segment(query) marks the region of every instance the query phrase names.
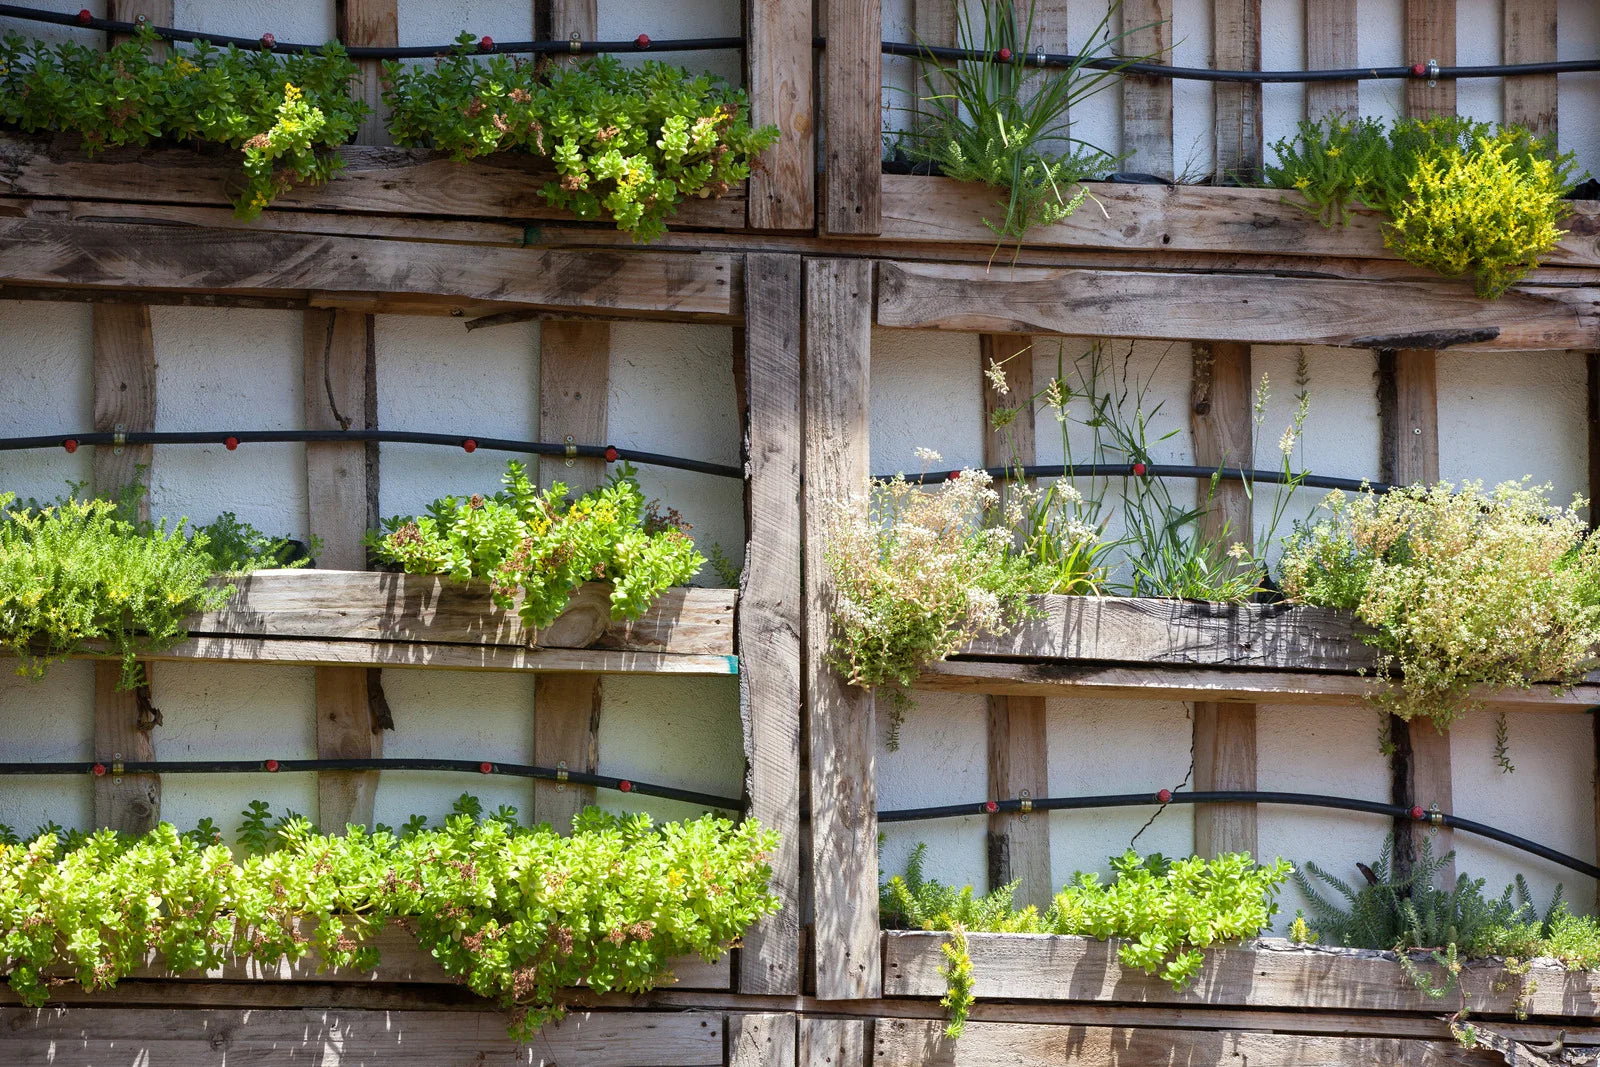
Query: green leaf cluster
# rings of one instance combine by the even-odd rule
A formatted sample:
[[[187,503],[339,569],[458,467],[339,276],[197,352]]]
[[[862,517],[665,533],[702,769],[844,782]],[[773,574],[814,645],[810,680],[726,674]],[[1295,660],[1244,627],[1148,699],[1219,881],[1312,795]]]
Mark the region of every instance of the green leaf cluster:
[[[337,44],[328,44],[315,53],[280,56],[264,51],[243,51],[200,43],[181,51],[171,46],[163,59],[156,54],[160,44],[150,28],[142,28],[135,36],[105,51],[69,42],[55,45],[10,34],[0,38],[0,123],[27,131],[46,130],[80,134],[87,152],[166,141],[217,144],[240,153],[245,182],[234,204],[240,218],[254,218],[273,199],[297,183],[324,183],[336,173],[342,162],[323,150],[348,142],[368,108],[349,94],[356,67]]]
[[[542,492],[528,477],[523,463],[512,460],[503,478],[506,488],[492,496],[445,497],[431,503],[425,516],[384,520],[382,532],[367,535],[377,560],[412,573],[449,575],[459,579],[489,579],[495,603],[504,610],[515,606],[528,627],[547,627],[565,609],[572,592],[587,581],[612,582],[611,605],[613,618],[637,618],[670,586],[687,582],[705,562],[674,512],[663,518],[646,502],[630,465],[620,465],[606,484],[572,501],[565,484],[558,482]]]
[[[1572,210],[1563,197],[1576,172],[1573,153],[1557,154],[1553,143],[1519,126],[1497,126],[1452,115],[1434,118],[1399,120],[1388,126],[1377,120],[1302,122],[1296,136],[1274,145],[1279,163],[1264,170],[1268,185],[1299,190],[1326,225],[1347,221],[1352,204],[1377,210],[1390,217],[1384,231],[1385,245],[1409,261],[1451,277],[1472,274],[1478,296],[1494,299],[1526,274],[1565,235],[1558,225]]]
[[[86,990],[109,989],[154,953],[162,965],[179,973],[218,965],[232,955],[269,965],[310,957],[323,966],[373,968],[380,960],[371,939],[393,921],[408,928],[451,976],[512,1012],[511,1033],[525,1040],[564,1013],[559,991],[583,983],[594,993],[644,991],[667,976],[668,961],[690,953],[714,961],[755,921],[778,910],[767,859],[778,838],[751,820],[739,825],[712,816],[655,827],[646,814],[619,817],[591,807],[574,818],[572,836],[518,825],[510,808],[479,819],[464,805],[439,828],[412,825],[409,833],[350,826],[342,836],[321,835],[301,817],[285,817],[267,833],[264,806],[254,805],[250,853],[239,858],[213,839],[214,827],[183,835],[166,823],[135,839],[107,830],[84,836],[42,832],[30,841],[0,843],[0,957],[12,988],[30,1006],[45,1003],[48,970],[64,964]]]
[[[664,234],[666,221],[685,198],[719,196],[749,176],[752,163],[779,137],[777,127],[750,127],[746,96],[720,79],[653,61],[629,67],[609,55],[576,62],[529,62],[500,54],[481,62],[472,56],[473,37],[463,32],[453,53],[428,66],[385,63],[385,102],[392,111],[390,130],[398,144],[441,149],[459,160],[501,151],[525,152],[550,159],[558,176],[540,191],[549,206],[572,211],[580,220],[610,216],[619,229],[643,243]]]

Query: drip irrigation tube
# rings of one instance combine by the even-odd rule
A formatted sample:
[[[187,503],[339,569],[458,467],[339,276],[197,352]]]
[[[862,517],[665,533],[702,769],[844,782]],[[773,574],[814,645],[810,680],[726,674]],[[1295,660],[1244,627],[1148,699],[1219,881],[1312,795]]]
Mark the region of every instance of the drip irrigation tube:
[[[475,47],[481,54],[579,54],[742,50],[745,44],[740,36],[654,40],[644,33],[631,40],[613,41],[552,40],[498,43],[485,36]],[[187,43],[200,42],[243,49],[289,54],[319,51],[324,46],[279,42],[268,33],[256,39],[154,26],[150,27],[160,39]],[[0,3],[0,17],[125,34],[133,34],[143,23],[98,18]],[[354,59],[428,58],[455,51],[456,42],[446,44],[397,47],[345,46],[344,51]]]
[[[372,758],[368,759],[286,759],[202,761],[158,761],[0,763],[0,776],[29,775],[69,775],[88,774],[94,776],[151,773],[157,774],[270,773],[350,770],[405,770],[438,771],[507,776],[594,786],[611,790],[676,800],[736,812],[742,810],[741,800],[696,791],[579,771],[503,762],[424,758]]]
[[[1358,492],[1368,488],[1378,493],[1386,493],[1398,487],[1387,483],[1319,475],[1287,476],[1280,470],[1264,470],[1229,467],[1222,468],[1172,464],[1125,463],[1119,464],[1035,465],[983,468],[990,476],[999,479],[1018,474],[1026,478],[1049,477],[1165,477],[1207,479],[1216,476],[1224,480],[1257,482],[1269,484],[1286,484],[1293,478],[1299,478],[1299,484],[1309,488],[1335,489]],[[907,481],[916,484],[934,484],[957,477],[961,470],[943,470],[904,476]],[[877,475],[878,480],[886,480],[893,476]]]
[[[404,431],[374,430],[269,430],[265,431],[123,432],[94,432],[0,438],[0,451],[64,448],[71,453],[83,445],[163,444],[186,445],[224,445],[229,451],[244,443],[366,442],[423,444],[456,447],[472,453],[478,449],[570,458],[597,458],[609,462],[628,461],[731,478],[743,478],[743,471],[738,467],[607,445],[583,445]]]
[[[1600,880],[1600,867],[1522,837],[1473,820],[1417,807],[1407,808],[1395,804],[1316,794],[1266,791],[1201,791],[1175,792],[1164,790],[1157,793],[1147,793],[1030,799],[990,800],[982,802],[879,811],[880,824],[962,817],[1010,812],[1070,810],[1176,804],[1219,803],[1262,803],[1346,810],[1414,820],[1454,828],[1499,842]]]

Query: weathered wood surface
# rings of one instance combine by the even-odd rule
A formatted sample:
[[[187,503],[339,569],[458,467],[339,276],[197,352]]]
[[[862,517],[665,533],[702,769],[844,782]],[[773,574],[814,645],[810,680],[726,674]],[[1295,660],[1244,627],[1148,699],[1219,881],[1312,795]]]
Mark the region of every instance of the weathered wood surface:
[[[1411,65],[1435,62],[1442,68],[1456,64],[1456,0],[1404,0],[1404,63]],[[1456,109],[1457,87],[1453,79],[1428,80],[1412,78],[1404,82],[1405,111],[1410,117],[1429,117],[1454,114]]]
[[[1196,701],[1193,707],[1193,788],[1197,791],[1257,790],[1257,707],[1251,703]],[[1243,852],[1258,856],[1257,811],[1255,804],[1201,804],[1194,809],[1194,853],[1209,859],[1225,853]]]
[[[1358,0],[1319,0],[1305,7],[1306,69],[1351,69],[1357,66]],[[1308,83],[1306,87],[1306,115],[1312,119],[1334,118],[1352,120],[1359,116],[1359,83],[1355,80]]]
[[[1366,348],[1395,347],[1410,323],[1426,323],[1429,331],[1484,331],[1457,349],[1480,351],[1581,349],[1600,344],[1600,289],[1523,286],[1494,301],[1479,301],[1467,284],[1452,281],[1371,283],[1338,280],[1205,274],[1159,274],[1090,270],[1021,268],[990,272],[975,265],[879,262],[877,324],[887,327],[985,332],[1047,333],[1175,340],[1232,340],[1244,343],[1320,344]]]
[[[777,125],[780,139],[762,155],[760,168],[754,168],[748,184],[747,217],[751,229],[808,230],[814,226],[816,126],[814,80],[815,70],[813,4],[807,0],[746,0],[746,56],[752,125]]]
[[[544,1028],[530,1045],[508,1037],[503,1014],[441,1011],[275,1010],[254,1011],[76,1007],[0,1009],[0,1032],[6,1034],[5,1059],[13,1067],[106,1067],[111,1064],[150,1067],[232,1067],[243,1064],[332,1065],[347,1067],[475,1067],[519,1064],[552,1067],[561,1064],[582,1064],[586,1067],[722,1067],[725,1037],[720,1013],[573,1012],[561,1023]]]
[[[1249,183],[1258,179],[1262,167],[1263,140],[1262,92],[1261,85],[1241,82],[1219,82],[1213,87],[1213,123],[1216,165],[1213,180],[1216,184],[1231,182]],[[1219,69],[1254,70],[1261,67],[1261,0],[1212,0],[1214,66]]]
[[[795,1067],[798,1046],[797,1017],[794,1013],[747,1013],[728,1015],[725,1020],[728,1036],[728,1067]]]
[[[609,587],[601,583],[586,583],[573,594],[567,610],[543,630],[526,629],[515,607],[500,610],[492,602],[487,580],[460,581],[442,576],[380,572],[292,569],[259,571],[213,581],[234,584],[236,591],[222,608],[191,617],[187,623],[192,636],[281,638],[521,647],[588,648],[685,654],[731,655],[734,590],[676,586],[665,591],[638,620],[612,621],[609,614]]]
[[[558,251],[404,242],[373,239],[136,224],[121,225],[0,218],[0,281],[23,285],[93,288],[280,294],[304,291],[417,294],[666,319],[732,322],[741,311],[738,257],[712,253],[688,255],[642,251]]]
[[[743,353],[745,390],[746,550],[739,599],[737,646],[741,659],[740,704],[747,759],[745,790],[749,814],[781,835],[772,863],[772,888],[781,901],[780,910],[748,931],[741,950],[739,990],[746,993],[798,994],[802,983],[800,928],[802,920],[800,719],[803,592],[801,573],[801,477],[803,412],[800,351],[804,338],[804,276],[800,256],[753,255],[746,259],[747,299]]]
[[[882,88],[880,38],[877,29],[881,24],[880,0],[827,0],[824,31],[828,42],[821,61],[825,89],[824,108],[825,134],[823,233],[869,235],[878,233],[881,225]]]
[[[398,0],[336,0],[334,5],[337,39],[346,46],[393,47],[398,45]],[[372,59],[355,60],[358,72],[352,86],[353,94],[368,105],[371,111],[361,122],[355,140],[362,145],[385,145],[391,143],[387,128],[388,111],[382,99],[381,61]]]
[[[1504,63],[1513,64],[1556,61],[1558,57],[1557,41],[1558,37],[1557,0],[1513,0],[1504,4],[1502,10],[1502,55]],[[1558,127],[1558,80],[1555,74],[1509,76],[1502,81],[1504,121],[1525,126],[1541,137],[1554,136]]]
[[[1180,993],[1169,983],[1120,964],[1115,943],[1058,935],[968,934],[978,999],[1082,1001],[1335,1010],[1439,1012],[1440,1006],[1408,980],[1392,954],[1353,949],[1298,947],[1277,938],[1211,949],[1196,980]],[[1550,960],[1535,963],[1522,984],[1492,960],[1466,964],[1461,977],[1475,1015],[1514,1015],[1521,997],[1531,1016],[1594,1017],[1600,1010],[1600,972],[1571,972]],[[948,986],[938,969],[946,963],[940,947],[947,935],[936,932],[893,932],[884,934],[884,996],[942,996]],[[1424,957],[1417,957],[1418,967],[1438,980],[1443,971]]]
[[[798,1067],[866,1067],[870,1052],[869,1021],[861,1018],[821,1018],[806,1016],[798,1020]]]
[[[1190,251],[1396,260],[1400,257],[1383,246],[1380,212],[1357,209],[1348,224],[1326,227],[1305,206],[1298,193],[1272,189],[1089,183],[1087,187],[1105,211],[1089,203],[1061,222],[1029,231],[1027,247],[1084,247],[1167,252]],[[994,248],[995,236],[980,220],[995,211],[995,192],[982,185],[916,175],[883,175],[883,240],[972,243]],[[1600,265],[1600,204],[1576,202],[1574,216],[1563,225],[1569,234],[1544,260],[1545,265]]]
[[[1170,179],[1174,176],[1172,84],[1170,79],[1128,74],[1122,81],[1122,144],[1129,157],[1124,167],[1128,170]],[[1172,0],[1123,0],[1122,9],[1123,32],[1128,35],[1117,45],[1123,54],[1136,57],[1149,56],[1151,62],[1168,64],[1172,62]],[[889,192],[886,185],[886,216]]]
[[[880,1020],[876,1025],[872,1064],[876,1067],[1100,1067],[1143,1067],[1150,1064],[1182,1064],[1186,1067],[1359,1067],[1447,1067],[1498,1067],[1506,1061],[1486,1050],[1468,1052],[1452,1041],[1421,1042],[1382,1038],[1353,1038],[1243,1032],[1174,1032],[1161,1029],[1091,1028],[999,1023],[969,1023],[961,1040],[947,1039],[938,1021]]]
[[[551,166],[528,155],[502,153],[458,164],[436,151],[354,144],[334,149],[344,166],[334,180],[322,186],[296,186],[276,198],[265,214],[286,210],[493,220],[574,220],[572,213],[547,206],[538,191],[555,176]],[[236,153],[165,147],[115,148],[87,157],[71,138],[0,132],[0,195],[181,205],[229,206],[240,180]],[[668,225],[681,228],[743,229],[745,211],[745,191],[738,187],[721,198],[687,199]]]

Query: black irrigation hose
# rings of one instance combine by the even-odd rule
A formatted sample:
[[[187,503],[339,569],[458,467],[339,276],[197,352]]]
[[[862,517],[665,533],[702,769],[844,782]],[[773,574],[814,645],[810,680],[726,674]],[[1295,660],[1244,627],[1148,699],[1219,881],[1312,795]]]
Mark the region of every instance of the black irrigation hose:
[[[1381,494],[1397,488],[1387,483],[1317,475],[1286,475],[1280,470],[1260,470],[1230,467],[1219,468],[1189,465],[1145,463],[1121,464],[1081,464],[1068,467],[1061,465],[1028,465],[1020,467],[992,467],[983,469],[994,478],[1003,478],[1020,473],[1022,477],[1165,477],[1207,479],[1217,476],[1224,480],[1284,484],[1295,478],[1306,487],[1359,492],[1367,488]],[[906,481],[916,484],[934,484],[959,476],[960,470],[944,470],[904,476]],[[879,480],[887,480],[888,476],[879,475]]]
[[[1408,808],[1395,804],[1316,794],[1266,791],[1200,791],[1178,792],[1163,790],[1158,792],[1080,797],[1002,800],[880,811],[877,819],[882,824],[1025,811],[1042,811],[1205,803],[1263,803],[1348,810],[1437,824],[1491,839],[1600,880],[1600,867],[1511,833],[1469,819],[1416,807]]]
[[[741,37],[688,38],[655,40],[641,33],[636,39],[622,41],[582,41],[562,40],[497,43],[486,37],[476,46],[479,53],[526,54],[578,54],[730,50],[743,50],[744,43]],[[267,33],[257,39],[151,26],[157,37],[165,40],[190,43],[200,41],[215,45],[288,54],[318,52],[324,46],[278,42]],[[21,5],[0,4],[0,17],[127,34],[132,34],[144,23],[113,20],[37,9]],[[426,58],[452,53],[458,46],[453,42],[448,44],[398,47],[345,46],[344,50],[352,58],[381,59]]]
[[[899,42],[883,41],[882,52],[887,55],[960,61],[1011,62],[1033,67],[1060,68],[1076,66],[1178,80],[1255,84],[1278,83],[1307,83],[1358,80],[1455,80],[1520,75],[1600,72],[1600,59],[1508,64],[1443,66],[1433,63],[1380,67],[1299,71],[1223,70],[1128,61],[1112,57],[1086,59],[1078,55],[1037,51],[1006,57],[980,50]]]
[[[221,444],[231,450],[244,443],[350,442],[408,443],[459,447],[470,453],[479,449],[559,457],[603,459],[608,462],[628,461],[731,478],[744,477],[739,467],[608,445],[579,445],[405,431],[353,430],[194,431],[190,432],[96,432],[0,438],[0,451],[63,448],[71,453],[83,445],[158,444]]]
[[[202,761],[158,761],[0,763],[0,776],[21,775],[68,775],[87,774],[99,777],[107,774],[268,773],[349,770],[386,770],[441,771],[495,775],[564,782],[687,802],[735,812],[742,810],[741,800],[689,790],[580,771],[501,762],[427,758],[373,758],[369,759],[285,759]]]

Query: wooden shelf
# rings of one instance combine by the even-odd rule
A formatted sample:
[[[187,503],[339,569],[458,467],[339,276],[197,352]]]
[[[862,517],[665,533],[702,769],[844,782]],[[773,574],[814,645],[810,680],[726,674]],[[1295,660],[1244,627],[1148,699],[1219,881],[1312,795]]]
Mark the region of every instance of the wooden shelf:
[[[1042,616],[1022,622],[1009,636],[979,638],[950,659],[928,666],[917,683],[921,689],[1025,696],[1098,697],[1347,705],[1362,700],[1380,683],[1370,675],[1379,661],[1375,650],[1360,640],[1361,627],[1349,613],[1323,608],[1284,605],[1220,604],[1145,598],[1039,596],[1032,599]],[[1473,698],[1498,708],[1581,712],[1600,703],[1600,676],[1593,676],[1565,691],[1544,684],[1526,690],[1475,690]]]
[[[254,572],[234,580],[236,592],[223,609],[190,618],[188,639],[145,658],[158,661],[214,660],[282,664],[567,672],[729,675],[738,673],[733,647],[734,590],[682,587],[669,590],[638,621],[611,622],[607,586],[594,583],[583,586],[553,625],[535,633],[524,628],[516,611],[494,608],[486,582],[379,572],[283,570]]]

